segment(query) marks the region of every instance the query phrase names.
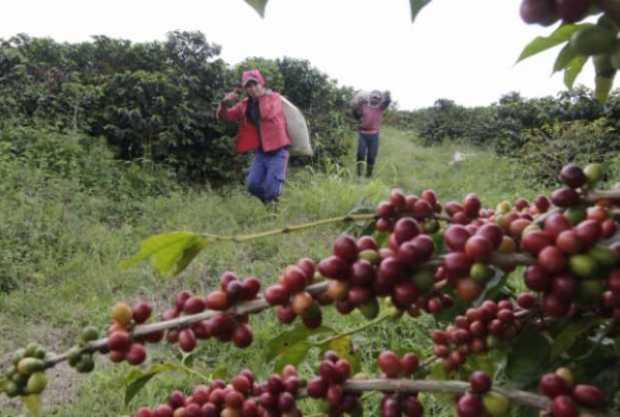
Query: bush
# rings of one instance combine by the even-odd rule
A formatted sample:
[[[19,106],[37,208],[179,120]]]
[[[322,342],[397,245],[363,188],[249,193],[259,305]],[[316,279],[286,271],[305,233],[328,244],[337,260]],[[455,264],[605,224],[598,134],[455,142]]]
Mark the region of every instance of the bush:
[[[210,43],[201,32],[170,32],[164,42],[135,43],[96,35],[93,41],[71,44],[20,35],[0,42],[0,118],[3,126],[22,125],[61,132],[82,132],[94,137],[104,137],[113,148],[116,158],[128,161],[146,161],[171,167],[180,180],[197,183],[209,183],[216,186],[242,181],[246,157],[234,154],[231,138],[235,132],[235,126],[218,122],[215,117],[215,109],[223,94],[239,82],[240,72],[245,68],[260,67],[273,88],[290,97],[308,117],[315,146],[323,150],[311,161],[301,160],[297,163],[313,162],[322,167],[324,159],[339,162],[343,154],[342,145],[345,119],[328,113],[341,111],[350,96],[350,90],[341,88],[307,61],[288,58],[280,60],[253,58],[231,69],[219,56],[221,47]]]
[[[116,160],[103,139],[97,140],[86,135],[66,134],[28,127],[4,129],[0,132],[0,211],[3,215],[0,230],[0,292],[34,283],[47,272],[62,270],[65,262],[70,262],[76,253],[82,253],[97,242],[88,241],[83,235],[86,230],[101,225],[107,228],[130,223],[140,218],[150,198],[175,192],[178,188],[173,174],[152,165]]]
[[[546,185],[554,185],[558,183],[557,175],[563,166],[571,161],[580,166],[593,162],[602,163],[610,159],[620,151],[620,140],[614,128],[610,127],[607,119],[601,118],[593,122],[580,121],[566,122],[558,122],[538,128],[528,129],[523,134],[524,144],[517,154],[521,164],[528,168],[523,170],[523,174],[534,183],[542,183]]]

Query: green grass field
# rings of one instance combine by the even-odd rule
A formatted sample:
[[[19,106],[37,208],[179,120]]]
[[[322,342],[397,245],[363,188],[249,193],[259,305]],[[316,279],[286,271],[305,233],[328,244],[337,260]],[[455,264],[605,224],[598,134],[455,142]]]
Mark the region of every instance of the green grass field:
[[[179,230],[227,234],[255,232],[344,214],[362,202],[377,204],[396,185],[411,193],[433,188],[442,200],[461,199],[468,192],[477,191],[486,207],[516,196],[530,198],[542,190],[530,190],[519,180],[518,167],[484,150],[456,144],[423,148],[411,134],[387,128],[383,133],[376,175],[371,181],[353,176],[354,161],[352,155],[345,166],[332,169],[332,173],[314,173],[307,169],[293,170],[277,213],[269,210],[238,187],[221,193],[199,190],[175,191],[164,197],[153,197],[135,204],[139,214],[128,220],[121,218],[113,226],[94,215],[98,206],[112,203],[103,196],[91,196],[83,201],[60,203],[73,197],[53,195],[29,201],[28,190],[17,191],[24,195],[10,206],[5,201],[1,209],[23,214],[25,233],[29,233],[29,225],[37,223],[38,234],[31,239],[46,239],[41,230],[61,228],[53,244],[67,246],[64,256],[50,255],[42,265],[19,289],[0,296],[0,360],[6,362],[6,354],[30,341],[37,341],[59,352],[72,345],[82,325],[93,324],[102,328],[107,324],[109,307],[117,301],[151,300],[159,313],[170,305],[176,291],[182,289],[204,292],[215,286],[221,271],[232,270],[241,275],[255,275],[267,282],[274,280],[281,269],[304,255],[317,259],[329,254],[331,241],[342,229],[342,225],[330,225],[296,234],[267,238],[241,244],[221,244],[210,247],[179,277],[168,279],[156,277],[148,264],[127,271],[119,269],[119,261],[135,253],[141,239],[160,232]],[[204,344],[194,364],[194,373],[175,372],[156,377],[128,406],[124,405],[124,379],[131,368],[124,366],[109,366],[106,358],[98,357],[96,372],[83,377],[63,366],[51,372],[50,385],[45,394],[45,415],[64,417],[106,417],[128,415],[140,405],[163,402],[172,388],[186,388],[202,382],[214,372],[218,375],[230,375],[247,366],[264,375],[273,370],[273,364],[266,361],[263,354],[268,341],[284,328],[276,322],[273,312],[267,312],[251,319],[256,342],[244,351],[213,342]],[[425,353],[430,345],[426,330],[432,319],[423,318],[418,321],[407,319],[396,325],[384,323],[353,336],[366,373],[375,371],[374,357],[381,349],[412,350]],[[330,312],[323,317],[326,325],[342,331],[359,325],[362,317],[355,313],[344,318]],[[17,416],[21,412],[16,402],[7,403],[0,399],[0,416]],[[166,345],[159,345],[151,356],[152,360],[167,360],[176,356]],[[448,166],[455,149],[473,155],[458,166]],[[449,415],[438,403],[426,401],[430,416]],[[300,368],[306,375],[310,372],[312,364]],[[308,404],[310,412],[318,411]]]

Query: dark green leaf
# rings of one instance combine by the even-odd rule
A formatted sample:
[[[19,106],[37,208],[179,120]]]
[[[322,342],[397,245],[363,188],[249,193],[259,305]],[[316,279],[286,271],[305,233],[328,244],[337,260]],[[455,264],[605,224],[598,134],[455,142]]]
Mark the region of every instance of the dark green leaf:
[[[517,61],[517,63],[527,58],[568,41],[574,32],[585,27],[592,26],[592,24],[564,24],[558,28],[550,35],[545,37],[541,36],[537,37],[527,45],[521,53]]]
[[[511,349],[507,359],[505,371],[506,376],[516,388],[522,388],[536,381],[544,370],[549,358],[550,350],[550,346],[547,340],[541,335],[540,331],[531,326],[527,326],[511,344]]]
[[[565,69],[572,60],[579,55],[576,50],[572,47],[570,43],[567,43],[558,55],[554,64],[553,71],[554,73],[561,70]]]
[[[474,301],[474,305],[478,306],[487,299],[492,299],[497,296],[505,285],[508,279],[509,274],[505,273],[505,272],[498,268],[496,271],[494,276],[487,283],[485,288],[478,298]]]
[[[264,353],[264,360],[271,361],[283,351],[289,348],[293,345],[300,342],[305,342],[311,336],[328,333],[335,334],[334,330],[326,326],[322,326],[313,330],[308,329],[303,324],[299,324],[292,329],[287,330],[272,339],[267,343],[267,347]]]
[[[432,0],[410,0],[411,15],[412,23],[416,18],[421,9],[428,5]]]
[[[258,12],[260,16],[264,18],[265,14],[265,11],[268,0],[245,0],[246,2],[247,3],[251,6]]]
[[[589,58],[579,55],[574,58],[570,62],[566,67],[564,73],[564,82],[567,88],[572,89],[574,84],[577,77],[581,72],[584,66],[588,59]]]
[[[551,360],[556,359],[558,356],[567,351],[583,336],[594,327],[600,324],[600,321],[594,320],[581,320],[567,323],[554,339],[551,351]]]
[[[602,103],[606,101],[613,85],[614,77],[609,77],[595,76],[595,97],[598,101]]]
[[[125,382],[126,387],[125,394],[125,405],[127,406],[131,401],[144,387],[152,378],[160,373],[173,370],[177,368],[174,364],[167,364],[159,364],[152,366],[147,372],[137,368],[132,369],[126,377]]]
[[[207,246],[208,241],[195,233],[183,232],[178,232],[166,233],[153,236],[145,240],[141,244],[140,251],[133,257],[121,262],[121,267],[125,268],[133,266],[147,259],[151,259],[152,264],[161,275],[177,274],[184,270],[187,266],[195,257],[199,253]]]
[[[277,357],[274,371],[281,372],[283,368],[287,365],[292,365],[296,366],[304,360],[308,352],[311,347],[310,343],[306,341],[301,341],[296,343],[280,353]]]

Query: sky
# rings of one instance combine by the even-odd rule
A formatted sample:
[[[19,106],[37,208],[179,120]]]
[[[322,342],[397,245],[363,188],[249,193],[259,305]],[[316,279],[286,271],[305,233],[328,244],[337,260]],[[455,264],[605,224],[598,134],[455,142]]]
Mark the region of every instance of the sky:
[[[516,90],[526,97],[552,95],[564,89],[561,73],[550,75],[557,50],[552,50],[516,64],[516,59],[525,45],[536,36],[549,34],[554,29],[527,25],[520,20],[518,0],[435,0],[421,12],[412,25],[408,0],[270,0],[264,20],[242,0],[112,0],[100,1],[68,0],[18,0],[3,5],[0,17],[0,39],[23,33],[71,42],[89,40],[92,35],[104,35],[138,41],[164,40],[167,32],[174,30],[199,30],[205,34],[208,41],[222,46],[222,58],[233,65],[250,56],[306,58],[341,84],[364,90],[376,89],[389,90],[401,109],[414,109],[429,106],[439,98],[448,98],[466,106],[485,105],[497,101],[502,94]],[[576,82],[593,87],[593,71],[589,64]]]

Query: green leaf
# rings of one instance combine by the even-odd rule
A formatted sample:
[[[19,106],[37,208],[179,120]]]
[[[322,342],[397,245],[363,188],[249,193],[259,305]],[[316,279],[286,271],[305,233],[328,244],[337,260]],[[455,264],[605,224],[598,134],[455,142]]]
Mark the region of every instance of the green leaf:
[[[569,350],[582,336],[593,328],[599,325],[601,321],[595,320],[591,320],[582,320],[571,322],[564,326],[557,336],[555,338],[551,350],[551,360],[555,359],[563,353]]]
[[[509,274],[506,273],[498,268],[496,271],[494,276],[488,281],[486,286],[478,298],[474,301],[473,305],[477,306],[481,305],[484,301],[488,299],[492,299],[499,294],[501,290],[505,287]]]
[[[506,377],[515,387],[522,388],[536,381],[540,374],[544,371],[548,361],[550,352],[550,346],[547,340],[541,335],[539,331],[532,326],[528,326],[523,330],[511,344],[511,348],[507,360],[505,371]]]
[[[591,24],[563,24],[550,35],[545,37],[543,36],[538,36],[525,47],[517,60],[517,63],[527,58],[549,49],[569,40],[573,33],[588,26],[594,26]]]
[[[147,372],[137,368],[132,369],[125,378],[125,383],[126,387],[125,392],[125,406],[127,406],[131,401],[144,387],[153,377],[161,373],[177,369],[177,367],[173,364],[158,364],[151,367]]]
[[[277,357],[274,367],[275,372],[281,372],[286,365],[292,365],[296,366],[304,360],[307,354],[311,347],[310,343],[306,341],[301,341],[291,346],[284,351]]]
[[[411,15],[411,19],[413,23],[414,22],[421,9],[428,5],[432,0],[410,0]]]
[[[280,370],[284,365],[289,364],[297,365],[304,359],[312,345],[309,339],[313,336],[321,334],[335,334],[334,330],[328,327],[322,326],[313,330],[306,328],[303,324],[299,324],[295,328],[286,331],[280,334],[269,341],[265,350],[264,357],[268,363],[276,359],[276,370]]]
[[[572,89],[575,81],[577,77],[581,72],[584,66],[588,59],[588,57],[578,55],[566,66],[564,74],[564,82],[567,88]]]
[[[265,11],[268,0],[245,0],[247,4],[248,4],[256,10],[263,19],[265,15]]]
[[[37,417],[41,415],[42,409],[42,402],[40,394],[34,394],[22,397],[21,398],[23,403],[29,412],[31,416]]]
[[[123,268],[134,266],[147,259],[151,259],[151,262],[158,272],[164,276],[172,274],[176,275],[184,270],[189,264],[207,245],[208,241],[200,236],[191,232],[180,231],[155,235],[143,241],[138,254],[129,259],[122,261],[120,265]]]
[[[569,65],[573,59],[579,55],[577,51],[572,47],[570,43],[567,43],[562,49],[558,55],[554,64],[553,71],[554,73],[561,70],[565,69]]]
[[[595,97],[598,101],[602,103],[606,101],[608,97],[614,82],[614,77],[609,77],[595,76]]]

